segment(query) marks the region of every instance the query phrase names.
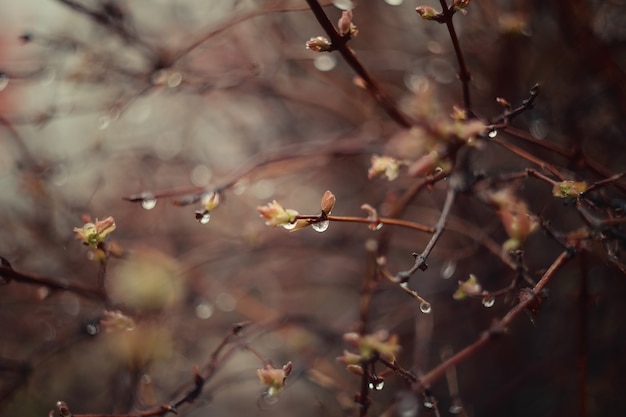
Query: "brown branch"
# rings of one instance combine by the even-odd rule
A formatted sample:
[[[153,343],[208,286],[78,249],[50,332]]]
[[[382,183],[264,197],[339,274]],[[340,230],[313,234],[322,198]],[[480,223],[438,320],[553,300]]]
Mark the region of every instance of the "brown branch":
[[[368,72],[353,52],[347,45],[350,35],[342,36],[335,28],[317,0],[307,0],[308,5],[319,23],[330,39],[332,45],[331,50],[338,50],[348,65],[363,79],[368,90],[393,120],[403,128],[409,128],[413,126],[414,122],[398,108],[397,104],[384,92],[378,84]]]
[[[59,280],[46,277],[40,277],[29,275],[16,271],[9,266],[4,265],[0,265],[0,277],[6,281],[14,280],[17,282],[30,285],[42,286],[52,290],[57,290],[70,292],[90,300],[99,301],[106,301],[106,296],[101,290],[87,288],[63,282]]]
[[[439,0],[442,7],[442,16],[448,30],[454,49],[459,68],[458,76],[462,84],[464,107],[470,116],[474,116],[471,107],[471,99],[469,91],[469,84],[471,77],[466,65],[463,53],[461,49],[460,44],[453,21],[453,17],[456,11],[452,8],[449,8],[445,0]]]
[[[455,188],[451,186],[448,190],[444,204],[439,218],[435,226],[435,232],[421,254],[414,253],[415,261],[413,267],[406,271],[402,271],[397,274],[397,280],[400,282],[405,282],[409,279],[411,275],[419,269],[424,271],[428,268],[426,262],[428,257],[445,229],[446,223],[457,192]]]
[[[552,279],[560,268],[572,257],[572,253],[566,250],[557,257],[534,287],[525,293],[533,295],[526,297],[521,297],[518,303],[503,317],[499,320],[495,321],[490,328],[482,333],[477,340],[460,351],[453,355],[419,379],[419,381],[412,387],[416,392],[422,392],[443,376],[445,375],[448,369],[466,360],[475,354],[498,336],[505,334],[508,327],[514,319],[535,302],[537,297]]]

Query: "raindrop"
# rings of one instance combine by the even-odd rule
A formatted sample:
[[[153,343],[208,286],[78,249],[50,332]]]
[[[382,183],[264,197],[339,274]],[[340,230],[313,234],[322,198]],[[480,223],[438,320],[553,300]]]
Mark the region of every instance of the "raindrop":
[[[99,329],[97,325],[93,323],[88,323],[85,327],[85,331],[86,331],[88,335],[93,336],[97,335],[99,331]]]
[[[4,90],[7,86],[9,84],[9,80],[8,76],[4,73],[0,73],[0,91]]]
[[[213,305],[207,301],[202,301],[196,305],[195,309],[195,313],[197,317],[204,320],[209,318],[213,315],[214,309]]]
[[[195,214],[196,219],[199,223],[204,224],[208,224],[210,221],[211,216],[209,211],[205,210],[201,211],[196,211]]]
[[[327,220],[325,220],[320,222],[311,224],[312,229],[320,233],[325,231],[328,229],[330,222]]]
[[[235,298],[230,294],[225,292],[221,292],[218,296],[216,300],[216,304],[220,310],[226,312],[230,312],[235,310],[237,302]]]
[[[404,289],[408,289],[408,283],[406,282],[402,282],[398,285]]]
[[[426,302],[421,302],[420,307],[420,311],[423,313],[427,314],[431,313],[432,309],[430,303]]]
[[[483,298],[482,301],[483,306],[487,307],[488,308],[492,307],[495,303],[495,298],[491,296],[487,296]]]
[[[190,176],[191,182],[196,186],[202,187],[208,185],[212,176],[212,172],[211,172],[210,168],[203,164],[197,164],[192,170]]]
[[[354,9],[355,5],[354,4],[351,0],[334,0],[333,2],[334,6],[341,10],[350,10]]]
[[[278,403],[279,399],[279,397],[275,395],[272,395],[270,392],[266,391],[261,396],[261,400],[259,403],[259,407],[262,409],[269,409],[269,408],[274,406]]]
[[[431,409],[434,408],[434,403],[430,400],[426,400],[424,403],[424,407]]]
[[[297,224],[297,222],[292,222],[294,223],[286,223],[282,225],[283,228],[287,230],[291,230],[295,228]]]
[[[249,185],[249,181],[247,179],[244,179],[237,181],[233,186],[232,190],[235,195],[242,195],[247,189]]]
[[[141,207],[145,210],[151,210],[156,207],[157,200],[153,196],[153,198],[144,197],[143,201],[142,199],[141,202]]]
[[[370,223],[368,226],[369,229],[375,231],[379,230],[383,227],[383,223],[377,222],[375,223]]]
[[[548,123],[543,119],[537,119],[532,121],[530,127],[530,133],[535,137],[539,139],[544,139],[548,135],[549,129]]]
[[[444,279],[448,279],[452,277],[454,275],[456,268],[457,265],[455,260],[448,260],[442,265],[441,272],[441,277]]]
[[[488,135],[490,138],[494,138],[496,137],[498,133],[497,130],[491,130],[488,134]]]
[[[457,404],[452,404],[454,405],[450,406],[449,411],[451,414],[459,414],[463,409],[461,405]]]
[[[316,69],[320,71],[325,72],[332,70],[336,65],[336,58],[332,55],[319,55],[314,59],[313,63]]]
[[[179,72],[174,72],[168,77],[167,82],[167,84],[169,88],[173,88],[177,87],[182,83],[183,77],[181,73]]]
[[[379,391],[383,390],[384,386],[384,380],[380,379],[375,380],[377,381],[371,382],[370,381],[369,388],[373,390]]]

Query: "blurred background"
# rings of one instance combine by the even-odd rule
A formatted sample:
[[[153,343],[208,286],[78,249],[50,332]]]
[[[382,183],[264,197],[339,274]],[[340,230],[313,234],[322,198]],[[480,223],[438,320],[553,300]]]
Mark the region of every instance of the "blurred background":
[[[252,321],[244,341],[278,367],[291,360],[295,368],[277,402],[267,400],[256,372],[264,363],[242,347],[226,358],[195,403],[180,408],[181,415],[354,415],[353,395],[361,381],[334,359],[347,347],[341,335],[357,328],[360,296],[367,269],[366,241],[389,231],[388,261],[394,272],[410,267],[430,235],[400,229],[373,231],[362,224],[334,223],[322,234],[309,228],[295,233],[265,226],[255,207],[275,200],[304,214],[318,214],[322,193],[330,189],[338,200],[332,214],[364,217],[363,202],[385,212],[391,201],[417,181],[403,176],[394,182],[367,178],[371,155],[392,152],[399,158],[416,158],[412,144],[393,142],[401,130],[359,84],[338,54],[317,54],[304,48],[308,38],[325,35],[304,1],[96,0],[0,0],[0,254],[20,273],[96,289],[103,272],[92,253],[74,237],[86,214],[98,220],[113,215],[117,228],[110,237],[126,254],[107,263],[104,288],[114,301],[135,311],[135,328],[122,332],[107,332],[100,323],[107,306],[100,300],[14,281],[0,287],[0,413],[5,416],[43,416],[64,400],[74,414],[123,414],[169,403],[192,385],[194,365],[204,366],[234,323]],[[470,88],[475,113],[488,119],[501,113],[496,96],[518,105],[536,82],[542,86],[535,108],[516,119],[514,125],[539,140],[580,151],[612,174],[626,170],[626,1],[532,1],[488,0],[475,2],[454,20],[472,77]],[[457,367],[458,396],[444,378],[431,388],[443,415],[495,416],[618,415],[625,406],[624,276],[600,254],[585,253],[568,264],[552,281],[547,301],[538,315],[518,318],[507,335]],[[459,281],[474,273],[487,290],[508,286],[514,273],[472,237],[478,229],[501,245],[507,236],[494,212],[469,194],[456,200],[448,230],[430,258],[428,271],[416,274],[408,284],[432,304],[432,313],[422,314],[416,301],[389,284],[378,285],[369,314],[371,330],[383,329],[400,336],[400,363],[418,376],[437,365],[447,353],[461,350],[514,304],[515,299],[500,298],[488,309],[477,300],[452,300]],[[453,48],[444,25],[419,19],[414,7],[440,3],[400,0],[325,1],[332,23],[350,6],[360,33],[349,45],[386,92],[409,112],[422,99],[444,116],[463,103]],[[576,211],[554,198],[544,183],[527,178],[517,190],[533,211],[565,233],[583,225]],[[388,375],[383,389],[372,393],[371,415],[435,415],[399,376]],[[156,204],[129,203],[124,197],[220,186],[232,180],[207,224],[195,219],[196,205],[178,207],[168,198],[156,198]],[[471,169],[495,175],[537,167],[491,143],[471,153]],[[445,181],[413,198],[403,218],[429,225],[435,224],[447,190]],[[527,242],[525,258],[531,275],[537,279],[563,249],[539,231]],[[579,178],[602,179],[572,161],[516,139],[510,141]],[[151,301],[133,306],[135,291]],[[431,96],[419,97],[424,85],[431,86]],[[624,204],[623,195],[614,190],[616,202]]]

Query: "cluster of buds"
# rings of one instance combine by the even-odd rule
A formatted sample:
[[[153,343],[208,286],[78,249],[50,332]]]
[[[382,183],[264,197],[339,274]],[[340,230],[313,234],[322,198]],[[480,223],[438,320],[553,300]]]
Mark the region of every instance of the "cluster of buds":
[[[110,216],[102,220],[97,219],[94,223],[89,216],[83,216],[84,225],[80,228],[76,227],[72,230],[76,233],[76,239],[81,240],[86,245],[95,250],[104,240],[107,236],[116,229],[114,218]]]
[[[135,322],[132,318],[125,315],[121,312],[116,310],[117,311],[104,311],[103,317],[100,321],[100,325],[105,328],[108,332],[115,331],[131,331],[135,329]]]
[[[296,210],[290,209],[286,209],[279,203],[275,200],[263,206],[256,206],[262,218],[265,220],[266,225],[271,226],[281,226],[291,228],[288,226],[295,224],[297,217],[299,214]]]
[[[331,41],[327,38],[322,36],[318,36],[308,40],[306,43],[306,48],[312,51],[317,52],[328,52],[332,50],[332,45]]]
[[[358,34],[358,30],[357,26],[353,24],[352,18],[353,20],[353,14],[351,10],[342,11],[342,15],[338,22],[338,26],[339,32],[342,36],[356,37]]]
[[[481,286],[474,274],[470,274],[468,279],[465,281],[458,281],[459,287],[453,295],[454,300],[460,300],[465,298],[469,296],[478,296],[483,295],[483,291]]]
[[[195,212],[195,217],[200,223],[205,224],[210,221],[210,212],[221,204],[222,199],[221,194],[217,191],[212,191],[207,193],[202,196],[201,201],[202,209]]]
[[[527,239],[529,235],[537,229],[538,223],[536,219],[530,212],[525,202],[519,199],[515,196],[510,188],[506,188],[498,191],[488,193],[487,198],[490,203],[496,207],[497,213],[500,218],[509,238],[503,245],[505,252],[521,248]]]
[[[271,397],[277,397],[285,386],[286,379],[292,371],[292,362],[291,361],[279,368],[274,368],[272,365],[268,364],[263,368],[257,370],[257,374],[260,380],[267,388],[267,395]]]
[[[388,156],[380,156],[375,154],[371,158],[371,165],[368,171],[368,178],[371,179],[377,176],[382,175],[386,177],[388,181],[392,181],[396,179],[399,175],[399,170],[403,163],[395,158]]]
[[[358,36],[358,28],[353,22],[353,14],[351,10],[344,10],[337,24],[339,34],[345,39],[349,39]],[[306,48],[315,52],[329,52],[335,49],[331,41],[327,38],[323,36],[318,36],[310,39],[306,42]]]
[[[443,24],[447,16],[439,12],[431,6],[420,6],[416,8],[416,12],[425,20],[433,20]],[[453,12],[460,12],[464,14],[468,11],[464,10],[470,5],[471,0],[453,0],[451,6],[450,4],[449,10]]]
[[[335,196],[331,191],[326,191],[323,196],[320,203],[321,209],[321,213],[316,216],[308,216],[304,219],[297,217],[300,216],[298,211],[285,208],[275,200],[263,206],[258,206],[257,209],[268,226],[281,226],[287,230],[294,231],[310,226],[317,227],[316,231],[321,231],[326,230],[329,220],[326,219],[334,207],[336,200]],[[325,227],[321,229],[322,224]],[[314,217],[312,220],[310,217]]]
[[[555,197],[565,198],[569,197],[576,198],[576,199],[580,198],[587,188],[586,182],[576,182],[567,180],[556,183],[553,188],[552,192]]]
[[[359,353],[355,353],[348,351],[344,351],[344,355],[338,358],[339,361],[345,363],[350,369],[372,359],[376,356],[393,364],[396,360],[396,355],[400,349],[398,342],[397,335],[389,335],[387,331],[380,330],[372,334],[361,335],[355,332],[351,332],[344,334],[344,340],[356,349]]]

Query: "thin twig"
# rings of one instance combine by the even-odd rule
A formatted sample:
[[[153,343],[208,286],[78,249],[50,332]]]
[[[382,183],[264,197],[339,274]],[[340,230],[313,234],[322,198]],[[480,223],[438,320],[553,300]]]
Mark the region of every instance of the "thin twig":
[[[423,252],[419,254],[414,253],[415,261],[413,267],[406,271],[402,271],[397,274],[397,280],[400,282],[405,282],[409,279],[411,275],[419,269],[423,271],[427,269],[426,261],[445,229],[446,223],[456,196],[457,190],[453,187],[449,187],[447,193],[445,202],[438,220],[435,226],[435,231]]]
[[[455,13],[454,9],[448,7],[446,0],[439,0],[442,7],[442,14],[452,42],[459,67],[458,75],[462,84],[464,107],[469,116],[474,116],[471,107],[471,101],[469,89],[469,84],[471,77],[466,65],[463,53],[461,49],[460,44],[453,21],[453,17]]]
[[[320,4],[317,0],[307,0],[308,5],[321,26],[329,37],[332,45],[332,49],[339,51],[346,62],[363,80],[369,91],[393,120],[401,126],[405,128],[409,128],[413,126],[414,122],[398,108],[397,104],[382,90],[378,84],[368,72],[347,44],[348,38],[339,34],[331,22]]]
[[[482,333],[477,340],[460,351],[453,355],[419,379],[419,380],[413,387],[417,392],[422,392],[430,386],[437,380],[444,376],[448,369],[466,360],[475,354],[497,336],[504,334],[509,326],[515,318],[530,306],[535,301],[537,297],[556,274],[557,271],[572,257],[572,253],[566,250],[557,257],[531,291],[534,296],[522,298],[506,315],[499,320],[494,322],[490,328]]]

